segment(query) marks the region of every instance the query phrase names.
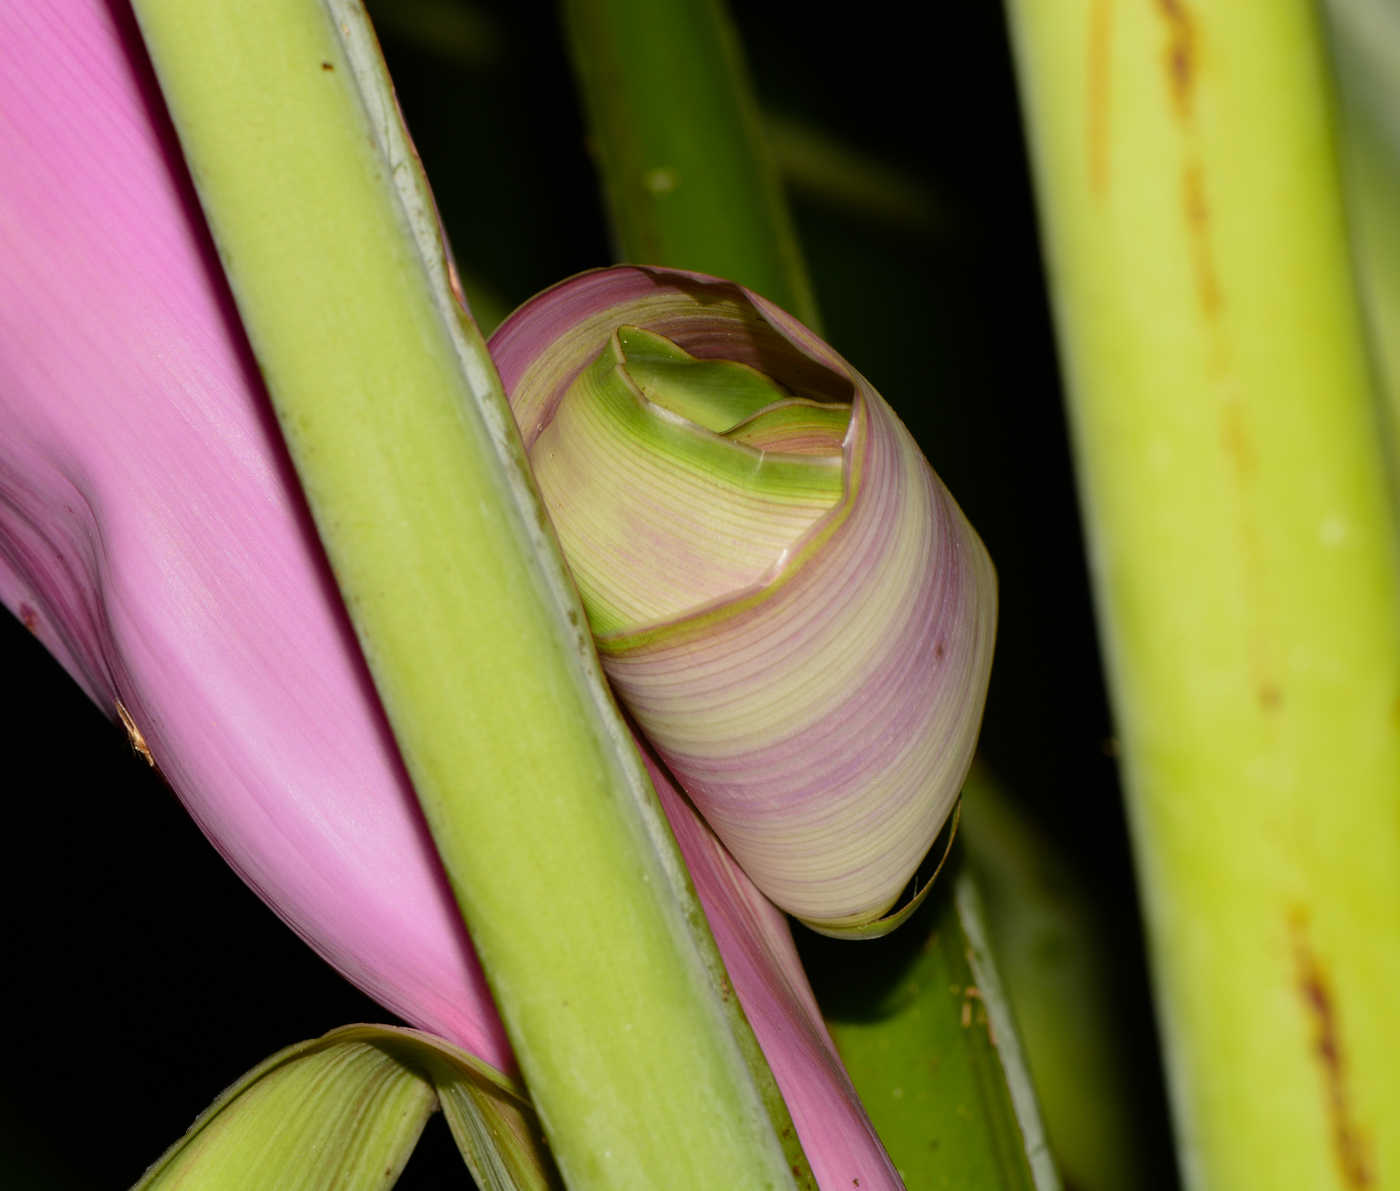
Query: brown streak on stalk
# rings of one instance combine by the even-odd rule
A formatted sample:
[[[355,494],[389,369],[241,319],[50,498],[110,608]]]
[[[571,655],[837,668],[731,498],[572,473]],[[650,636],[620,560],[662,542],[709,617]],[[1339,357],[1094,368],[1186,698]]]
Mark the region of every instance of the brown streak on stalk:
[[[1345,1188],[1362,1191],[1375,1185],[1368,1139],[1352,1117],[1346,1062],[1334,994],[1329,985],[1326,973],[1308,940],[1308,918],[1302,910],[1295,910],[1290,919],[1298,991],[1313,1028],[1312,1049],[1323,1076],[1334,1157]]]
[[[1198,296],[1202,308],[1208,319],[1215,321],[1219,316],[1224,302],[1216,268],[1210,235],[1210,212],[1206,197],[1203,170],[1198,161],[1188,160],[1182,170],[1182,199]]]
[[[1165,51],[1165,72],[1176,118],[1189,136],[1194,136],[1196,85],[1200,74],[1199,37],[1196,22],[1183,0],[1152,0],[1167,29],[1167,43]],[[1199,300],[1207,318],[1217,320],[1223,305],[1223,296],[1210,238],[1210,209],[1207,199],[1204,170],[1195,152],[1189,149],[1182,171],[1182,202]],[[1223,366],[1223,360],[1216,360],[1217,368]]]
[[[1247,511],[1247,491],[1256,460],[1242,417],[1240,404],[1237,399],[1227,397],[1222,402],[1221,446],[1231,466],[1234,502],[1233,506],[1242,576],[1250,605],[1258,611],[1266,604],[1266,596],[1261,577],[1264,570],[1260,545],[1253,521]],[[1279,712],[1284,705],[1284,692],[1272,673],[1266,636],[1258,628],[1267,619],[1256,611],[1245,642],[1255,698],[1263,711],[1272,714]]]
[[[1110,181],[1109,128],[1111,60],[1114,0],[1093,0],[1089,17],[1087,87],[1087,141],[1088,173],[1090,192],[1096,198],[1102,199],[1107,195]]]
[[[1224,421],[1221,431],[1221,442],[1237,473],[1243,478],[1253,471],[1255,460],[1242,424],[1237,402],[1230,402],[1225,405]]]
[[[38,617],[34,608],[26,603],[21,603],[19,607],[19,618],[26,629],[33,635],[37,636]]]
[[[1189,259],[1196,295],[1205,323],[1207,364],[1222,397],[1221,445],[1231,466],[1236,521],[1244,580],[1254,612],[1247,644],[1255,699],[1266,714],[1277,714],[1284,705],[1284,693],[1270,673],[1269,650],[1261,626],[1267,619],[1261,615],[1265,602],[1260,545],[1249,510],[1248,490],[1256,462],[1237,396],[1233,394],[1224,314],[1226,301],[1212,242],[1212,213],[1208,195],[1207,175],[1202,160],[1197,123],[1198,91],[1203,71],[1201,26],[1185,0],[1150,0],[1166,26],[1165,76],[1183,143],[1180,198]]]
[[[1168,27],[1168,43],[1166,53],[1167,72],[1178,117],[1184,122],[1191,119],[1195,84],[1198,71],[1197,42],[1195,23],[1182,0],[1154,0],[1155,6]]]

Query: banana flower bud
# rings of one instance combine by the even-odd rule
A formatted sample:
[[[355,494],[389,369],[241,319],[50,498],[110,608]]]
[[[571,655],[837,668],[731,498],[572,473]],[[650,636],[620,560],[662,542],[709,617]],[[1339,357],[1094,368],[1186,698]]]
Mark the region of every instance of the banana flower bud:
[[[996,578],[984,547],[895,414],[872,387],[824,342],[771,303],[733,283],[679,271],[626,266],[573,277],[525,304],[490,342],[554,525],[575,576],[607,674],[632,715],[730,852],[775,904],[827,933],[872,933],[914,873],[953,807],[970,762],[987,689],[995,626]]]

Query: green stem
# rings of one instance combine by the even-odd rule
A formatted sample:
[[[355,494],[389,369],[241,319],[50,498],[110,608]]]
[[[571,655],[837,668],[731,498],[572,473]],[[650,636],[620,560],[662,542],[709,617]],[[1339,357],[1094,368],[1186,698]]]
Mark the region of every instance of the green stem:
[[[571,1188],[791,1188],[795,1181],[764,1104],[764,1072],[753,1073],[726,1014],[723,970],[654,794],[599,674],[584,621],[536,496],[500,385],[476,327],[454,305],[430,198],[406,140],[364,11],[350,0],[137,0],[136,12],[254,350],[374,679],[565,1180]]]
[[[819,316],[735,35],[721,0],[565,0],[565,16],[619,261],[689,269],[737,281],[765,296],[819,332]]]
[[[1400,603],[1395,534],[1339,202],[1327,72],[1312,6],[1303,0],[1244,0],[1211,6],[1186,0],[1012,0],[1011,13],[1052,277],[1091,560],[1143,893],[1183,1168],[1194,1189],[1369,1188],[1400,1167],[1400,1041],[1394,1007],[1400,972]]]
[[[949,1186],[994,1191],[1060,1191],[1060,1182],[1046,1143],[1037,1103],[1007,1002],[987,942],[980,900],[960,848],[929,898],[900,930],[879,940],[852,942],[799,934],[799,942],[833,1038],[875,1126],[909,1191],[938,1191]]]

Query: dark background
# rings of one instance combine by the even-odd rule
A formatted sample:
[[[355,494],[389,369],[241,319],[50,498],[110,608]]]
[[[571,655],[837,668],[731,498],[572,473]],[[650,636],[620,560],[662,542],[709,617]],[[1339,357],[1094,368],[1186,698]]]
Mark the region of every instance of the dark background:
[[[981,745],[985,761],[1064,851],[1100,906],[1119,983],[1116,993],[1148,1120],[1149,1165],[1174,1184],[1130,863],[1096,648],[1031,197],[1002,13],[994,0],[928,7],[921,31],[904,28],[903,9],[871,6],[860,15],[789,0],[732,0],[763,105],[894,172],[909,199],[902,212],[874,210],[794,178],[793,207],[830,339],[898,410],[987,543],[999,571],[1002,601],[998,651]],[[277,1048],[355,1020],[389,1020],[291,935],[223,865],[170,794],[17,622],[0,615],[4,740],[8,751],[3,899],[10,1036],[0,1109],[0,1184],[61,1190],[128,1187],[226,1084]],[[382,0],[373,7],[397,86],[460,261],[478,293],[507,309],[565,275],[609,262],[607,237],[552,4],[545,0],[455,6],[451,0]],[[470,1185],[438,1118],[400,1187]]]

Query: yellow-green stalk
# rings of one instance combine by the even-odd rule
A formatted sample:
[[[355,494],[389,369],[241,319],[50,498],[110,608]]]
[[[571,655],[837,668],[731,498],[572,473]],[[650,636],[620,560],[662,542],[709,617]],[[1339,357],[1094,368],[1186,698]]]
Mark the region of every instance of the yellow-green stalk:
[[[697,901],[644,770],[597,669],[583,616],[533,490],[508,405],[477,330],[450,298],[447,267],[429,196],[404,135],[363,9],[351,0],[137,0],[136,12],[247,331],[366,658],[564,1178],[571,1189],[791,1188],[805,1176],[801,1152],[784,1154],[785,1111],[733,1001]]]
[[[1304,0],[1011,0],[1010,9],[1050,267],[1096,594],[1146,912],[1179,1144],[1188,1187],[1221,1191],[1379,1187],[1400,1177],[1400,697],[1400,600],[1393,521],[1340,204],[1328,73],[1313,7]]]

